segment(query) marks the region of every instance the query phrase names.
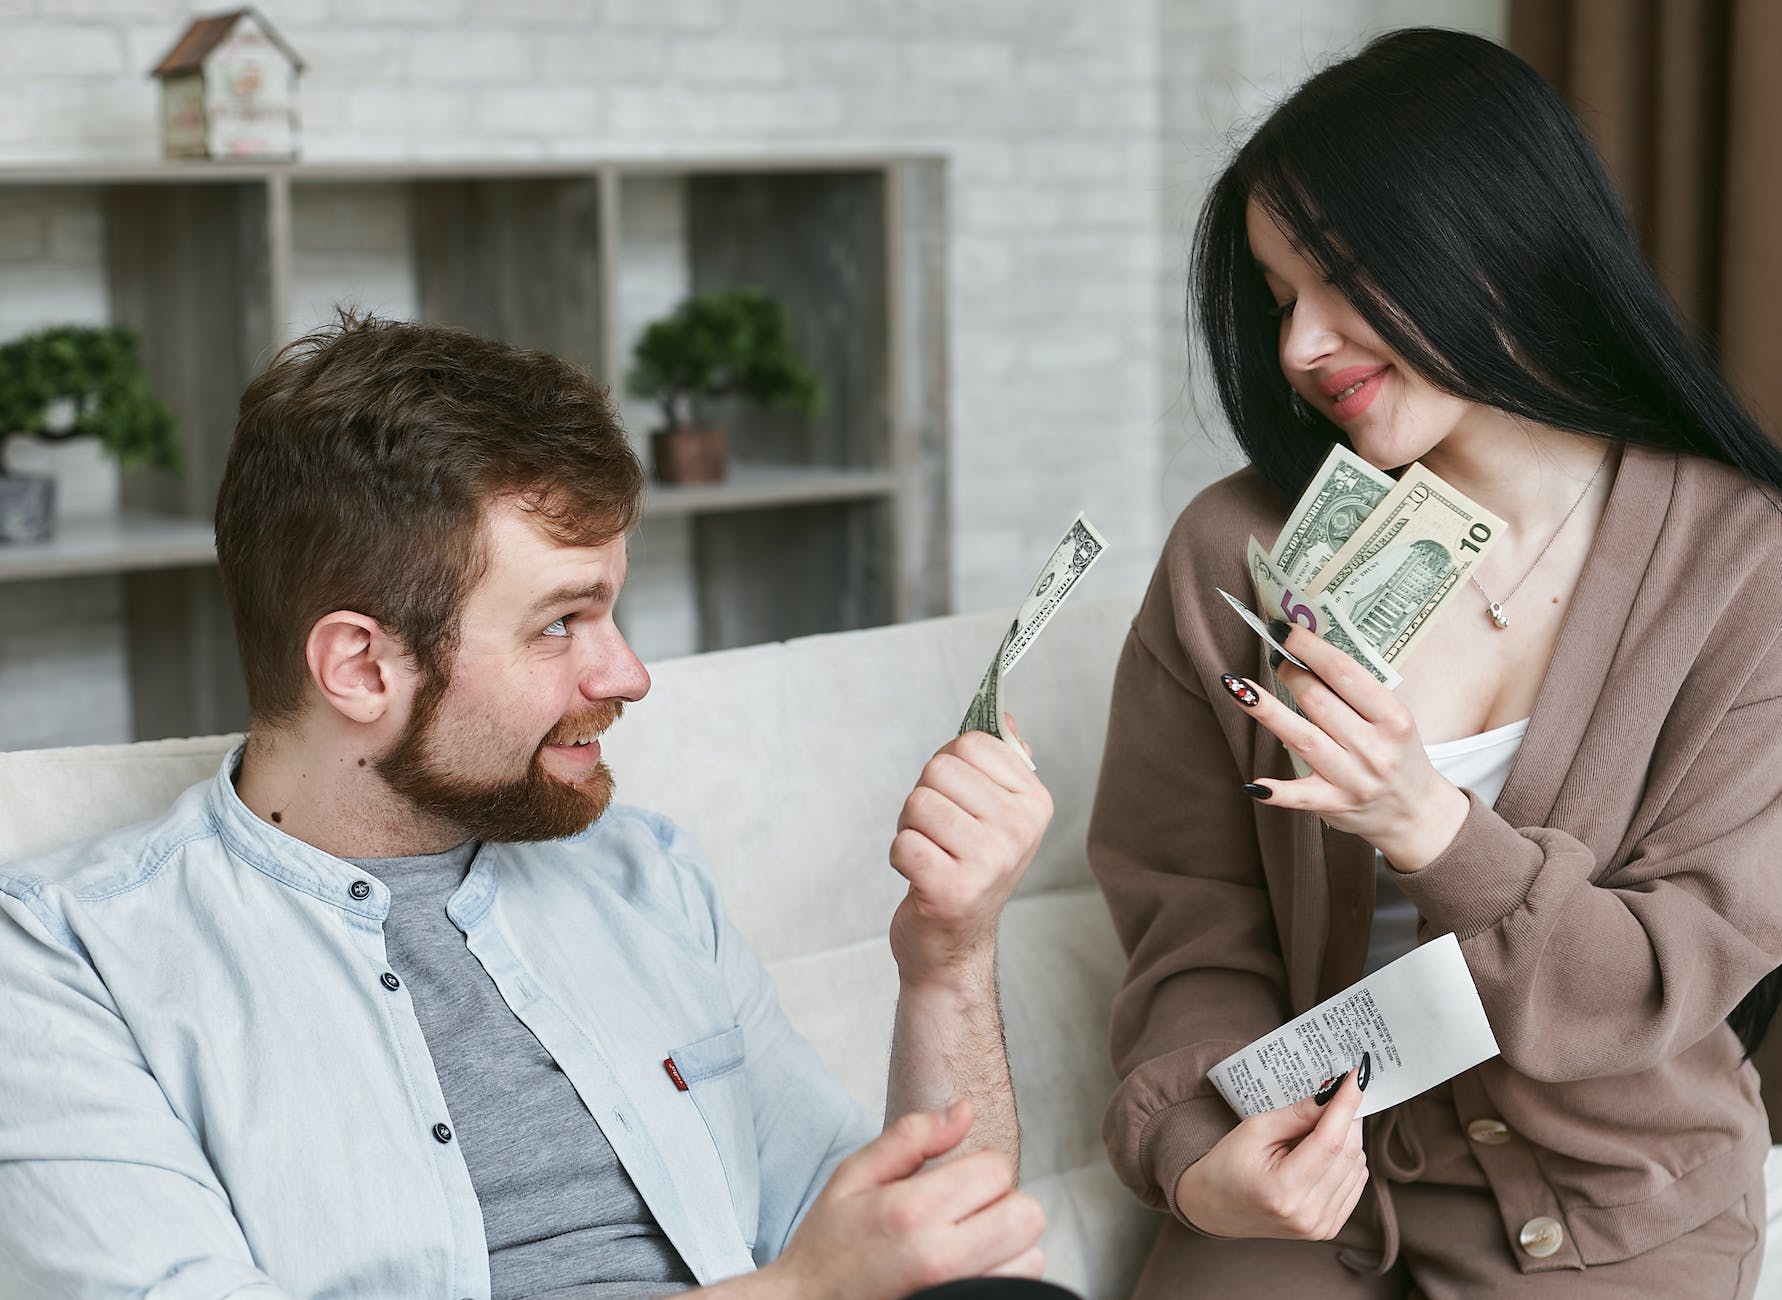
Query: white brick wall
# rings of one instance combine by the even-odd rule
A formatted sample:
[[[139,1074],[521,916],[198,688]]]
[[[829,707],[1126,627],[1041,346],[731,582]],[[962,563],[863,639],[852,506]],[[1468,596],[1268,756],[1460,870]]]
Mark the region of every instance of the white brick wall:
[[[953,593],[961,610],[1011,604],[1063,524],[1080,507],[1100,522],[1113,547],[1096,580],[1106,591],[1143,582],[1169,519],[1198,484],[1233,463],[1201,429],[1186,374],[1181,315],[1184,235],[1229,127],[1325,55],[1384,25],[1430,20],[1501,35],[1503,0],[711,0],[272,0],[261,8],[311,65],[300,86],[306,153],[310,160],[896,149],[935,150],[951,158],[950,299]],[[192,14],[216,7],[168,0],[0,0],[0,161],[155,158],[158,94],[146,75]],[[93,284],[17,251],[48,241],[48,225],[0,209],[0,322],[9,334],[40,319],[93,314]],[[20,661],[10,658],[0,690],[0,747],[22,742],[6,721]],[[685,543],[669,530],[651,540],[651,568],[684,563]],[[76,675],[34,670],[33,691],[81,691]],[[323,287],[343,269],[320,249],[299,253]],[[652,601],[649,622],[671,630],[687,613]],[[374,275],[362,301],[400,296]],[[65,238],[79,245],[88,219],[74,213]],[[293,310],[312,318],[317,304],[306,293]],[[95,738],[73,721],[66,739]]]

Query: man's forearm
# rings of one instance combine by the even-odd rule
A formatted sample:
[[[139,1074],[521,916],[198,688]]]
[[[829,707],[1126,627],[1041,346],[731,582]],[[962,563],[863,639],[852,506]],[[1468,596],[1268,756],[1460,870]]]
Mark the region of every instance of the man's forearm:
[[[1019,1169],[1019,1127],[1007,1059],[993,953],[939,979],[902,978],[895,1021],[885,1115],[887,1125],[910,1111],[937,1110],[958,1096],[970,1096],[978,1118],[957,1153],[986,1148],[1002,1150]]]

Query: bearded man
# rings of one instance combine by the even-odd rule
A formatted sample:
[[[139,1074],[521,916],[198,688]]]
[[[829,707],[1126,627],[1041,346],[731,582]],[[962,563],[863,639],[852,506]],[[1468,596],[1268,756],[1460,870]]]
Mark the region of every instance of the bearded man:
[[[1018,1138],[994,984],[995,922],[1050,819],[1050,798],[1014,746],[977,732],[953,740],[928,763],[904,808],[889,856],[910,887],[890,926],[900,983],[884,1134],[862,1114],[781,1013],[769,978],[724,916],[697,851],[667,819],[615,804],[599,738],[650,683],[614,621],[644,481],[603,390],[561,360],[440,327],[346,319],[289,347],[246,391],[219,498],[216,539],[250,700],[251,729],[213,780],[188,790],[162,818],[0,873],[0,1268],[8,1295],[455,1297],[659,1295],[701,1286],[723,1296],[896,1296],[951,1276],[1038,1273],[1039,1207],[1012,1189]]]

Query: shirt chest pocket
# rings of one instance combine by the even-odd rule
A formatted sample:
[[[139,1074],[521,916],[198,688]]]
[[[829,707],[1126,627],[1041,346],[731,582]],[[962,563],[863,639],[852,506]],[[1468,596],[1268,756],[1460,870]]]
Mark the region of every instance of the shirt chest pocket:
[[[752,1249],[758,1234],[760,1177],[756,1139],[746,1073],[743,1032],[739,1026],[675,1049],[672,1058],[707,1128],[722,1163],[742,1240]]]

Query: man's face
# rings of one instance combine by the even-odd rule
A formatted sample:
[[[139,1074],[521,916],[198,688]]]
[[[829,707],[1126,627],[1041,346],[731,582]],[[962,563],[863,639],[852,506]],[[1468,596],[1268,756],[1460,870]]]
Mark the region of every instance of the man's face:
[[[483,521],[489,554],[488,570],[464,603],[460,642],[448,682],[423,682],[402,737],[376,764],[385,782],[419,809],[459,827],[466,837],[484,841],[534,841],[561,838],[584,829],[607,808],[614,786],[596,738],[618,718],[624,702],[643,698],[650,677],[613,622],[613,606],[626,578],[627,556],[623,537],[598,547],[568,546],[552,538],[519,506],[503,500],[488,507]]]

